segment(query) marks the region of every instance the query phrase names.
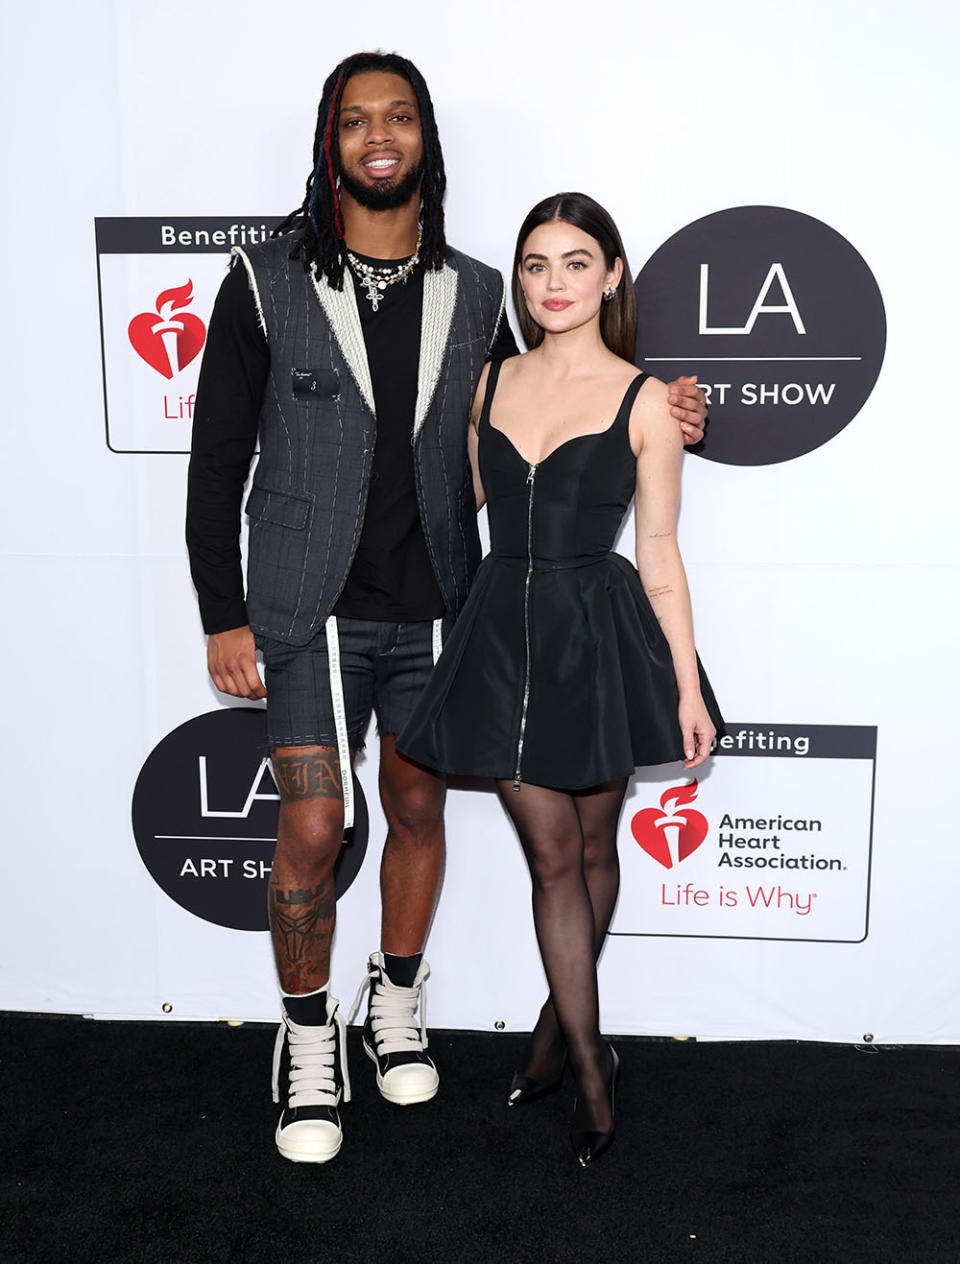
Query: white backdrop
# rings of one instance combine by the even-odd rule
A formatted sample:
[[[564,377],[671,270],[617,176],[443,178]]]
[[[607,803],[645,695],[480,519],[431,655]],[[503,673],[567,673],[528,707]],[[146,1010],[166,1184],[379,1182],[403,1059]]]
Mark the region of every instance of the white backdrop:
[[[398,48],[421,66],[434,96],[448,170],[448,236],[461,249],[507,269],[517,224],[531,204],[559,188],[585,188],[613,210],[636,268],[683,225],[722,208],[756,204],[794,208],[840,231],[868,261],[883,294],[888,324],[887,359],[862,412],[831,443],[786,464],[748,468],[686,459],[681,533],[702,653],[729,719],[769,726],[877,727],[868,933],[816,934],[815,918],[766,917],[706,938],[687,909],[671,934],[637,902],[676,880],[634,844],[631,823],[682,777],[645,773],[632,787],[623,824],[625,891],[601,970],[605,1027],[616,1032],[958,1043],[957,828],[950,790],[956,726],[956,422],[950,371],[956,340],[956,114],[952,59],[959,23],[948,3],[691,1],[658,6],[487,3],[473,17],[438,0],[350,8],[291,0],[271,24],[262,5],[239,1],[3,3],[4,290],[0,334],[4,354],[3,637],[7,705],[3,842],[5,911],[0,926],[0,1008],[153,1016],[274,1017],[276,1000],[267,934],[225,929],[186,912],[159,889],[140,861],[129,822],[132,790],[147,754],[177,726],[224,703],[206,679],[203,640],[181,540],[186,456],[113,453],[105,444],[95,216],[277,216],[300,201],[323,77],[337,60],[360,47]],[[431,940],[430,1023],[445,1027],[528,1028],[543,993],[521,855],[491,794],[451,793],[446,885]],[[348,1000],[378,939],[377,859],[383,823],[373,802],[367,863],[341,901],[333,989]],[[777,762],[729,758],[702,779],[700,803],[710,820],[715,886],[718,820],[735,802],[764,816],[763,778],[780,776]],[[863,835],[851,879],[863,933],[870,836]],[[706,847],[681,871],[707,890]],[[359,776],[374,800],[375,738]],[[867,803],[872,776],[861,762],[851,773]]]

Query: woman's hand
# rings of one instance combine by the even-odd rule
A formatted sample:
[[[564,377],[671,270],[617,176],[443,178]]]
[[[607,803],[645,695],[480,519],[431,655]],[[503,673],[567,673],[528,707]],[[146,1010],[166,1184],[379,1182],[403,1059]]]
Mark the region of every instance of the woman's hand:
[[[703,763],[710,754],[716,731],[699,691],[694,698],[687,696],[681,699],[679,707],[679,719],[686,758],[683,769],[691,769]]]

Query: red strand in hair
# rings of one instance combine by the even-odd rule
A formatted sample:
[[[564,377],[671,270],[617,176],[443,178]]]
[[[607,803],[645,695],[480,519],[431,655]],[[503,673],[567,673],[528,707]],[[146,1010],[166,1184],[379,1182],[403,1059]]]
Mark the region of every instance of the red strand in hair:
[[[339,193],[333,168],[332,153],[332,132],[334,119],[338,111],[341,90],[345,72],[341,71],[334,92],[324,132],[323,149],[326,160],[327,176],[329,183],[333,202],[335,230],[338,238],[343,239],[344,233]]]

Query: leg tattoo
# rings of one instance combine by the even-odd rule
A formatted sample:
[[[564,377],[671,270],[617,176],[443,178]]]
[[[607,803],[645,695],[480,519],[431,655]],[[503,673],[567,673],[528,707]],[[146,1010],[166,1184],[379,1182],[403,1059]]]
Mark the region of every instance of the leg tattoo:
[[[342,795],[338,751],[322,747],[274,749],[273,770],[281,798],[278,839],[269,892],[269,915],[278,973],[283,990],[294,995],[324,987],[329,977],[329,956],[336,915],[334,864],[342,842]]]
[[[284,990],[292,994],[313,990],[326,982],[329,944],[335,913],[336,896],[332,884],[320,884],[315,888],[282,890],[277,882],[272,882],[270,893],[270,920],[281,984]]]
[[[282,801],[289,802],[312,798],[342,798],[342,785],[337,751],[322,749],[306,754],[286,755],[274,757],[273,767]]]

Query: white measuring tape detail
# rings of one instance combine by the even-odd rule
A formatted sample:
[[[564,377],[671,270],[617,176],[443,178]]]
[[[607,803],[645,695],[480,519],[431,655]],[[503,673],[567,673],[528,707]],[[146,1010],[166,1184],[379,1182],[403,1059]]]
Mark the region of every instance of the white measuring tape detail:
[[[325,623],[328,655],[329,679],[337,739],[344,809],[344,830],[350,829],[354,822],[354,796],[346,715],[340,666],[340,652],[337,619],[331,614]]]
[[[433,662],[435,666],[442,651],[442,632],[443,618],[434,619],[433,623],[432,644]]]

